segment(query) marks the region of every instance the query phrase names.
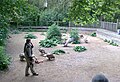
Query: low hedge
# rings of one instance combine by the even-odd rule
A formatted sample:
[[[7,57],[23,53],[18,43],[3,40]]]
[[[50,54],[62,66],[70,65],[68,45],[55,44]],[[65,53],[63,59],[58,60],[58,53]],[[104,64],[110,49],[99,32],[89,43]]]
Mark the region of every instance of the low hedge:
[[[7,69],[9,64],[10,64],[10,56],[7,55],[4,50],[5,50],[3,46],[0,46],[0,70],[2,70]]]
[[[82,52],[86,50],[88,50],[83,46],[76,46],[75,48],[74,46],[74,51],[78,52]]]

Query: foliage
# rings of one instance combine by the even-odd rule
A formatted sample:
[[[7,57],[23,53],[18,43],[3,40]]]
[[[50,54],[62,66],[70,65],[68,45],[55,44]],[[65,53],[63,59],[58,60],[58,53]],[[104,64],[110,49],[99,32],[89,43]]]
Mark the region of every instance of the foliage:
[[[91,37],[96,37],[97,36],[95,32],[89,35],[93,36]]]
[[[35,39],[38,37],[32,34],[27,34],[27,36],[26,34],[24,38],[28,39],[26,38]]]
[[[40,20],[39,18],[40,24],[38,24],[43,26],[44,24],[44,26],[47,25],[48,26],[53,24],[55,20],[56,21],[64,21],[62,20],[68,16],[67,14],[70,2],[72,1],[70,0],[47,0],[48,4],[48,7],[47,8],[43,8],[43,6],[44,2],[40,1],[39,6],[42,6],[40,8],[44,10],[40,12]],[[67,26],[68,25],[68,21],[66,22],[59,22],[58,25],[60,26],[64,26],[62,25]]]
[[[107,42],[109,40],[105,39],[104,42]]]
[[[116,46],[120,46],[112,40],[112,41],[105,39],[104,42],[106,42],[110,44],[111,45]]]
[[[80,43],[79,39],[79,35],[77,30],[72,30],[70,33],[70,37],[73,37],[74,39],[73,44],[79,44]]]
[[[2,0],[0,4],[0,16],[1,20],[0,21],[4,23],[3,24],[9,25],[7,24],[16,25],[18,25],[16,24],[22,23],[29,20],[30,21],[35,21],[36,18],[39,14],[39,9],[31,4],[28,3],[27,0]]]
[[[8,29],[6,28],[1,28],[0,31],[0,46],[2,46],[6,44],[4,43],[8,36],[7,32],[8,34]]]
[[[118,6],[120,2],[119,0],[73,0],[71,6],[69,10],[69,15],[68,13],[69,17],[68,15],[68,20],[72,21],[76,24],[82,24],[80,25],[90,24],[95,22],[101,19],[104,20],[110,18],[108,19],[112,19],[114,15],[115,12],[119,10]]]
[[[58,50],[53,51],[53,54],[60,55],[61,54],[65,54],[65,51],[63,50],[58,49]]]
[[[74,51],[78,52],[82,52],[86,50],[88,50],[83,46],[76,46],[75,48],[74,46]]]
[[[111,42],[110,45],[117,46],[119,46],[117,43]]]
[[[0,46],[0,70],[4,70],[4,69],[8,68],[8,66],[10,63],[10,58],[7,54],[6,56],[3,46]]]
[[[50,47],[57,46],[57,44],[61,43],[61,35],[62,37],[60,30],[57,25],[53,24],[54,25],[50,26],[47,32],[47,34],[46,39],[39,42],[40,46],[49,48]]]
[[[51,21],[55,21],[57,19],[56,15],[57,17],[57,12],[52,9],[48,9],[50,10],[46,10],[40,13],[40,20],[39,18],[40,24],[39,25],[45,26],[49,26],[53,24],[54,22]]]
[[[62,35],[58,26],[54,24],[50,26],[49,27],[49,28],[47,32],[47,39],[50,39],[55,38],[59,40],[61,40],[61,37]]]
[[[57,45],[54,41],[47,39],[43,40],[42,40],[39,42],[40,46],[48,48],[51,47],[57,46]]]
[[[60,40],[55,37],[51,38],[50,40],[57,44],[59,44],[63,41],[61,40]]]
[[[80,41],[78,40],[75,41],[74,40],[72,44],[80,44]]]

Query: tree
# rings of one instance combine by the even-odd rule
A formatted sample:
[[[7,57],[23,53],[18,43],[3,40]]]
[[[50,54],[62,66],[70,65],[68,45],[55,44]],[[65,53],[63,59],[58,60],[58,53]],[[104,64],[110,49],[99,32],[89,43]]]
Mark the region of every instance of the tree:
[[[46,25],[51,25],[51,21],[53,25],[53,21],[63,21],[63,19],[68,17],[67,13],[70,5],[71,0],[47,0],[48,4],[48,7],[44,10],[41,12],[40,13],[40,21],[43,21],[39,23],[41,23],[41,25],[45,24]],[[59,22],[59,25],[66,25],[69,23],[65,22],[67,23]],[[50,22],[49,23],[49,24],[46,23]]]
[[[24,22],[30,20],[30,21],[34,21],[37,17],[39,14],[39,9],[35,6],[31,4],[28,3],[27,0],[2,0],[0,4],[0,12],[1,20],[0,21],[4,21],[4,23],[2,23],[2,24],[6,23],[4,24],[9,24],[11,21],[15,23],[19,23]]]
[[[116,10],[118,10],[118,6],[116,6],[120,3],[119,0],[73,0],[72,3],[72,4],[69,10],[69,15],[68,20],[72,21],[76,24],[82,24],[80,25],[90,24],[95,22],[99,20],[100,20],[100,18],[104,19],[111,18],[113,17]]]

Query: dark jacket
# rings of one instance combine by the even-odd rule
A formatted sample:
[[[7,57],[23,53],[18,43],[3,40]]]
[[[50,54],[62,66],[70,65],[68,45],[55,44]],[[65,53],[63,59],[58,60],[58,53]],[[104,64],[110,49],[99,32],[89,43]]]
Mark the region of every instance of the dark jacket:
[[[33,51],[32,52],[33,44],[31,43],[25,43],[24,48],[24,52],[26,57],[32,57]]]

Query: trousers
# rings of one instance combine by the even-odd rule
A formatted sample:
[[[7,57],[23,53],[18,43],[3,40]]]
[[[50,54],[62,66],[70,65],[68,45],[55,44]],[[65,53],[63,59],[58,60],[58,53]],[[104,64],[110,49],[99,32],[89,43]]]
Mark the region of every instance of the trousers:
[[[26,61],[27,63],[25,71],[25,74],[29,74],[28,70],[29,72],[29,68],[31,72],[33,75],[35,73],[34,68],[34,66],[32,58],[26,57]]]

